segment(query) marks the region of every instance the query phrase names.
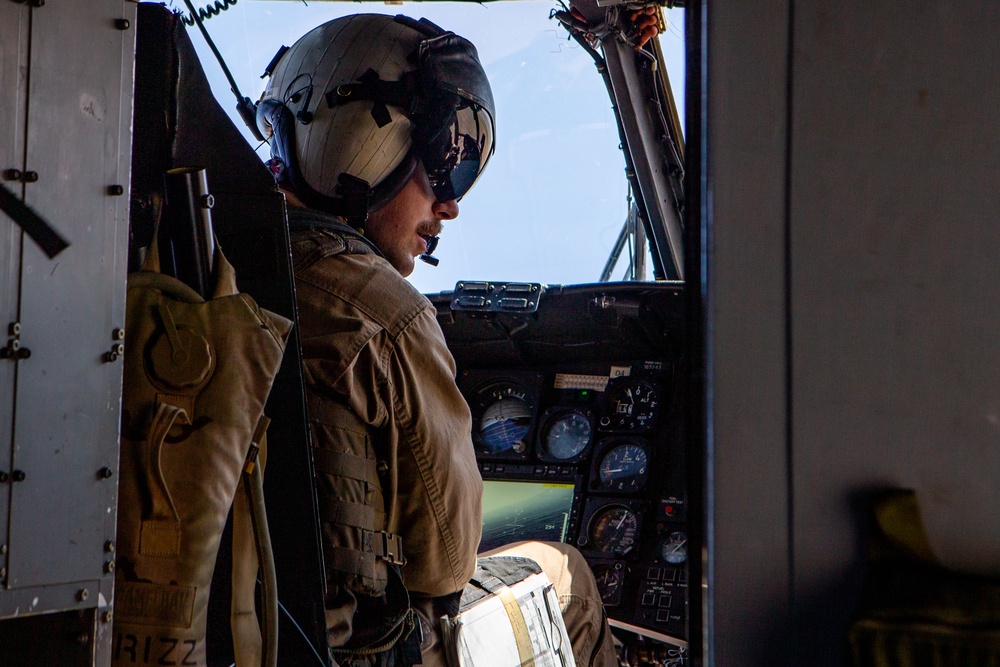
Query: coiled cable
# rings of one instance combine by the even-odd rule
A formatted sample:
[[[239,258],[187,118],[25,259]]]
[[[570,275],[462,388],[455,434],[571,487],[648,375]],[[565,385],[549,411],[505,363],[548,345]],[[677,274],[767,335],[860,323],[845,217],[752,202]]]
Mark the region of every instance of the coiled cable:
[[[215,0],[213,3],[197,10],[198,16],[201,20],[207,20],[220,14],[224,11],[237,4],[238,0]],[[190,27],[195,25],[195,18],[186,16],[183,16],[182,19],[186,25]]]

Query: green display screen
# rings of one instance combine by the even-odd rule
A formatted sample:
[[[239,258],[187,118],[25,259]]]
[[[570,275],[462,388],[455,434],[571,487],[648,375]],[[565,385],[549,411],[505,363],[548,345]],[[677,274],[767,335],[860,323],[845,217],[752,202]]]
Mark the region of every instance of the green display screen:
[[[514,542],[525,540],[554,541],[563,542],[567,541],[575,488],[573,484],[514,481],[486,480],[484,484],[483,509],[483,533],[479,551],[483,552]]]

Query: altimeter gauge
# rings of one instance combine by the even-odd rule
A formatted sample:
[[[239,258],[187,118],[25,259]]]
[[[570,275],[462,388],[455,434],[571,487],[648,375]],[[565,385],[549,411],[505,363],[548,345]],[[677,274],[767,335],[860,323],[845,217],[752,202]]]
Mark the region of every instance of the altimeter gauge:
[[[605,415],[601,418],[600,425],[602,429],[611,431],[644,432],[653,429],[659,414],[659,388],[650,380],[630,380],[614,388],[608,396]]]

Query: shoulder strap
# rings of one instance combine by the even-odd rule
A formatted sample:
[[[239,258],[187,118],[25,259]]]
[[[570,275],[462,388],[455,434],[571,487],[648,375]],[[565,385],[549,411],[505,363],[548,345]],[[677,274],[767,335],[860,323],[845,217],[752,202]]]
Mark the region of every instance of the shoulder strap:
[[[345,247],[343,251],[349,254],[375,254],[379,256],[383,256],[380,250],[367,238],[360,231],[333,217],[310,209],[290,208],[288,216],[289,228],[292,232],[311,231],[319,231],[342,238]]]

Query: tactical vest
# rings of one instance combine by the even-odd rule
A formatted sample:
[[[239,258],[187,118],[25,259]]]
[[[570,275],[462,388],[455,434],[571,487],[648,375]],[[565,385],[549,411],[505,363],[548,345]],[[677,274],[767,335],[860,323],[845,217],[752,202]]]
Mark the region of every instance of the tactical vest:
[[[375,655],[391,648],[399,639],[408,635],[415,622],[398,567],[404,564],[401,537],[387,532],[383,487],[380,477],[389,467],[385,453],[377,451],[368,426],[348,407],[311,389],[308,398],[308,413],[313,436],[313,456],[319,496],[325,566],[328,583],[342,586],[354,593],[358,603],[352,637],[346,647],[331,649],[342,664],[362,664],[365,656],[371,656],[370,664],[380,664]],[[323,259],[344,254],[381,254],[371,242],[353,229],[326,216],[308,211],[297,211],[290,216],[293,264],[297,273]]]

